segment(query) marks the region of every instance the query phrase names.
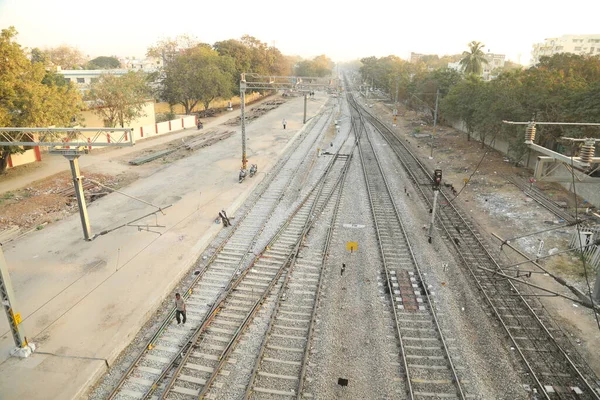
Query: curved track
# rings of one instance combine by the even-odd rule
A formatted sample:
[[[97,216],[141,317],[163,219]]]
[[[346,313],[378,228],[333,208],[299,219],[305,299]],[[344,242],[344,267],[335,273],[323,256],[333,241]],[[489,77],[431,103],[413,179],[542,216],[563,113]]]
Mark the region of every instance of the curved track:
[[[531,294],[527,287],[519,287],[513,281],[500,278],[495,272],[511,274],[501,268],[485,245],[482,238],[473,225],[452,202],[453,196],[442,187],[440,194],[440,211],[436,216],[446,238],[456,251],[480,290],[492,312],[508,336],[512,345],[521,358],[529,374],[532,392],[546,399],[600,399],[600,388],[597,378],[589,366],[585,363],[560,329],[543,311],[542,306],[535,300],[535,296],[525,297]],[[432,181],[431,174],[418,159],[394,134],[388,127],[365,110],[360,109],[364,116],[374,125],[396,154],[414,183],[416,188],[428,205],[432,206],[433,194],[430,189]]]

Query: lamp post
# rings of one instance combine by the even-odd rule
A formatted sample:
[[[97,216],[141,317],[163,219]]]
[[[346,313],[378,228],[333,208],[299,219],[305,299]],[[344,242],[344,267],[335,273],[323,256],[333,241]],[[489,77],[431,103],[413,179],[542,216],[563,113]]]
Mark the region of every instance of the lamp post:
[[[246,143],[245,120],[245,92],[247,87],[244,73],[242,73],[240,83],[240,100],[241,122],[242,149],[242,169],[246,170],[247,166],[246,149]]]

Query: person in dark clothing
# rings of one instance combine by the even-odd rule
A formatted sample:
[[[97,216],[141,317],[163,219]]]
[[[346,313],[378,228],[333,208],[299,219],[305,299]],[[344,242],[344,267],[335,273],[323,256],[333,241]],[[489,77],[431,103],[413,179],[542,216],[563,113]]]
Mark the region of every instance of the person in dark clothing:
[[[230,221],[226,214],[225,210],[221,210],[219,213],[219,217],[220,217],[225,228],[231,225]]]

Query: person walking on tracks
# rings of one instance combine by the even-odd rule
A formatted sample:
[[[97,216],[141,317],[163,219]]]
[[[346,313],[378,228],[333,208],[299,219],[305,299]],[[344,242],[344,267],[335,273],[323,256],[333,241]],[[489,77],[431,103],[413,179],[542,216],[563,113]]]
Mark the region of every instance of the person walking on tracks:
[[[282,120],[283,129],[285,130],[286,128],[287,122],[285,118]]]
[[[181,322],[181,315],[183,318],[183,324],[187,323],[186,322],[186,306],[184,300],[180,295],[178,292],[175,296],[176,300],[176,318],[178,326]]]

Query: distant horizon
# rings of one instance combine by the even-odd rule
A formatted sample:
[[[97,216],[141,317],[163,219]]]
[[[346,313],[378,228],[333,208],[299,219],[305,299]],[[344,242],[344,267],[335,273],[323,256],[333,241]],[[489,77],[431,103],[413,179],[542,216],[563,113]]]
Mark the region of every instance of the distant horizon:
[[[258,0],[250,6],[237,0],[230,0],[225,7],[210,3],[202,4],[189,0],[179,0],[176,10],[164,11],[145,3],[106,0],[101,4],[91,6],[74,0],[63,0],[59,4],[36,0],[0,0],[0,30],[14,25],[18,32],[17,42],[28,48],[51,48],[64,45],[76,48],[88,57],[108,56],[144,58],[148,48],[160,40],[187,34],[212,45],[217,41],[240,38],[248,34],[290,56],[297,55],[305,59],[324,54],[336,62],[347,62],[370,56],[379,57],[394,55],[409,61],[411,52],[438,56],[459,54],[468,49],[468,43],[474,40],[484,43],[484,53],[505,54],[507,60],[529,66],[533,45],[546,39],[581,32],[580,35],[589,35],[599,28],[597,17],[600,13],[600,1],[582,0],[575,6],[556,10],[541,0],[520,1],[506,0],[501,7],[490,7],[488,12],[481,12],[481,3],[474,0],[459,0],[452,2],[433,0],[424,5],[420,3],[397,4],[379,0],[372,0],[368,7],[341,9],[338,5],[314,0],[306,0],[302,8],[312,13],[279,11],[280,4],[271,0]]]

